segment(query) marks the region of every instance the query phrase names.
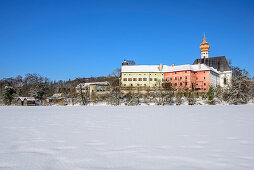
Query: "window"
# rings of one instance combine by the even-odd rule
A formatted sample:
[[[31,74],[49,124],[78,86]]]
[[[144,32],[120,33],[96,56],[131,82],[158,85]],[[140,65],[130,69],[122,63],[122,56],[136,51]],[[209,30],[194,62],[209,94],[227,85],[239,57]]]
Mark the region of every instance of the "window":
[[[198,77],[195,79],[198,80]]]
[[[187,71],[184,72],[187,73]]]
[[[133,84],[130,84],[130,86],[133,86]]]
[[[227,82],[227,79],[225,77],[224,79],[224,83],[226,86]]]
[[[124,75],[126,75],[125,73]]]
[[[139,84],[136,85],[139,86]]]
[[[133,78],[133,81],[137,81],[137,78]]]
[[[188,83],[186,81],[185,83],[186,87]]]
[[[123,85],[126,86],[126,84]]]
[[[144,75],[146,75],[145,73]]]
[[[147,81],[147,78],[143,78],[143,81]]]
[[[132,81],[132,78],[128,78],[128,81]]]
[[[177,86],[177,83],[175,83],[175,86]]]
[[[182,86],[182,83],[180,83],[180,86]]]
[[[204,78],[205,80],[205,77]]]
[[[149,78],[150,81],[152,81],[152,78]]]
[[[141,75],[140,73],[139,75]]]
[[[206,89],[203,90],[206,91]]]
[[[157,78],[154,78],[154,81],[157,81]]]
[[[180,77],[180,80],[182,80],[182,77]]]
[[[167,77],[166,80],[167,81],[168,81]]]
[[[123,81],[127,81],[127,78],[124,78]]]
[[[187,79],[187,76],[185,76],[185,79]]]
[[[142,78],[138,78],[138,81],[142,81]]]
[[[205,71],[204,72],[205,74]]]
[[[146,86],[146,84],[143,85]]]
[[[174,73],[177,74],[177,72]]]
[[[177,77],[175,77],[175,80],[177,80]]]
[[[155,73],[155,75],[156,75],[156,74]]]
[[[169,79],[172,80],[172,77]]]

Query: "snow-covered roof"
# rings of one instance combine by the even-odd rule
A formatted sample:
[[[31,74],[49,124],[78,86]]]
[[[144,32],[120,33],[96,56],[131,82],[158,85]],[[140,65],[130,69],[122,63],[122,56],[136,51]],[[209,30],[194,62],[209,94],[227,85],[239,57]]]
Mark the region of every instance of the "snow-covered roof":
[[[52,97],[56,97],[55,98],[63,96],[62,95],[62,93],[55,93],[55,95],[54,93]]]
[[[109,85],[109,82],[105,81],[106,82],[96,82],[84,83],[80,83],[79,86],[78,84],[76,88],[80,88],[80,86],[81,84],[82,88],[89,87],[87,86],[94,85]]]
[[[29,101],[35,101],[35,98],[33,97],[18,97],[17,100],[20,99],[22,101],[26,100]]]
[[[159,70],[159,65],[123,65],[121,71],[122,72],[163,72]]]
[[[200,64],[193,65],[188,64],[184,65],[172,66],[164,65],[162,66],[162,70],[160,71],[159,69],[159,65],[132,65],[130,66],[126,65],[122,66],[121,72],[127,72],[125,73],[132,72],[162,72],[160,73],[169,72],[183,71],[187,70],[196,71],[213,70],[213,71],[218,73],[219,72],[215,69],[204,64]]]

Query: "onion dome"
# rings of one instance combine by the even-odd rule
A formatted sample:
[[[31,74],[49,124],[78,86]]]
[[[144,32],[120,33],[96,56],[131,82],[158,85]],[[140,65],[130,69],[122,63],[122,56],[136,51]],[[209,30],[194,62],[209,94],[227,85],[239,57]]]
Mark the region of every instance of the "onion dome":
[[[200,46],[201,52],[208,52],[210,47],[209,43],[207,41],[206,43],[205,33],[204,35],[203,42]]]

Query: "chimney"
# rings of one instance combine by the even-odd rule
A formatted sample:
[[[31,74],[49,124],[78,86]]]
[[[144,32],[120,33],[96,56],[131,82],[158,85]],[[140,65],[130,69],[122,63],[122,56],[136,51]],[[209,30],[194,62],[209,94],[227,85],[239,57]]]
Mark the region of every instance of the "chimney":
[[[162,66],[163,68],[162,64],[159,64],[159,71],[162,71]]]

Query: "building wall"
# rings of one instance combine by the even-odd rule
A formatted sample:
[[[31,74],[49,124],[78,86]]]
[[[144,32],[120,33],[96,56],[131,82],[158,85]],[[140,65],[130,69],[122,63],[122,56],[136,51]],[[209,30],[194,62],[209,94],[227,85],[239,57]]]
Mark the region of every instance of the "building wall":
[[[165,79],[166,81],[171,83],[173,88],[176,90],[180,90],[189,89],[193,87],[194,88],[199,91],[208,91],[210,83],[210,71],[198,71],[196,72],[188,70],[187,71],[183,71],[171,72],[165,73]]]
[[[17,101],[17,105],[19,106],[23,106],[23,100],[22,102],[19,98]]]
[[[217,87],[219,84],[220,86],[220,78],[219,74],[211,70],[210,73],[210,86]]]
[[[197,91],[208,91],[210,86],[211,86],[215,87],[219,85],[223,87],[224,86],[225,86],[224,82],[224,78],[226,78],[228,83],[230,81],[232,77],[232,71],[220,73],[212,70],[204,70],[196,71],[188,70],[169,72],[161,73],[163,72],[150,73],[152,72],[122,72],[121,75],[121,87],[147,87],[154,88],[162,86],[162,84],[166,82],[171,83],[172,88],[176,90],[182,90],[194,88]]]
[[[185,71],[169,72],[165,73],[165,78],[163,78],[167,81],[165,82],[170,82],[172,86],[175,90],[180,89],[187,89],[191,87],[191,71],[187,70],[189,71]]]
[[[210,71],[208,70],[204,70],[206,71],[198,71],[192,72],[192,78],[193,76],[192,81],[193,85],[196,91],[207,91],[209,90],[210,82]]]
[[[125,73],[121,73],[121,86],[124,87],[156,87],[161,86],[162,83],[164,79],[164,73],[155,73],[143,72],[127,73],[123,72]]]
[[[225,71],[221,73],[220,72],[219,78],[220,76],[220,82],[219,82],[221,87],[225,87],[227,84],[231,83],[232,75],[232,71]]]

